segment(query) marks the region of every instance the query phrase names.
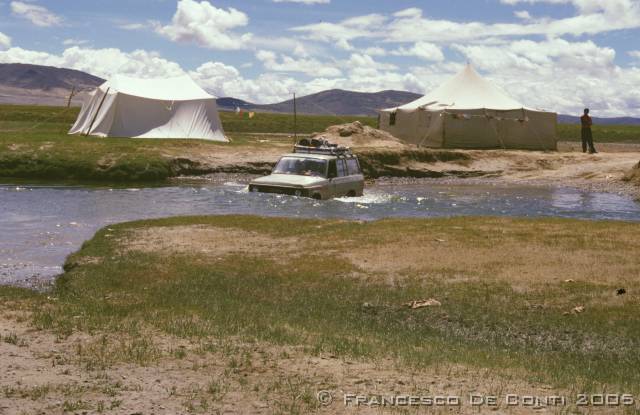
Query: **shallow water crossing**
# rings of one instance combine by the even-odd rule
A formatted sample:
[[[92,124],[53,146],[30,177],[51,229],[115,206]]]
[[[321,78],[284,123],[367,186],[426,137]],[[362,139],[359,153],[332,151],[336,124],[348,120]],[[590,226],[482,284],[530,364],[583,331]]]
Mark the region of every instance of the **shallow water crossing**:
[[[119,189],[107,188],[26,186],[0,186],[0,284],[11,284],[31,286],[49,282],[62,271],[62,265],[66,256],[75,251],[100,228],[106,225],[131,220],[181,215],[222,214],[248,214],[316,218],[338,218],[358,220],[372,220],[390,217],[432,217],[466,215],[492,215],[522,217],[554,217],[640,221],[640,205],[627,196],[557,187],[532,187],[507,185],[445,184],[427,181],[413,184],[378,184],[368,186],[363,197],[322,201],[281,195],[248,193],[245,184],[233,182],[164,187]]]

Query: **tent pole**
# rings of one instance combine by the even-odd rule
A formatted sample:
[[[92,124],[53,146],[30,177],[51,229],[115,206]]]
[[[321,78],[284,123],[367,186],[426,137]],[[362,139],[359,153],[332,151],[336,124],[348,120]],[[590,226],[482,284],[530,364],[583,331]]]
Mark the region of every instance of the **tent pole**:
[[[100,103],[94,115],[87,131],[85,134],[85,137],[89,135],[95,121],[103,104],[110,89],[110,87],[109,87],[102,98]]]

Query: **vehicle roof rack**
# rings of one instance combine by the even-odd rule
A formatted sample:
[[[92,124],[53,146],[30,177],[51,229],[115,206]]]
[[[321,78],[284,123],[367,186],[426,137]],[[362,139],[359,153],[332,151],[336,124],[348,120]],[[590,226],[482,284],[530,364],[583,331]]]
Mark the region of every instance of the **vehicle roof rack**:
[[[346,156],[352,155],[351,149],[349,147],[339,146],[336,144],[330,143],[324,138],[320,137],[320,139],[313,138],[311,139],[303,139],[294,145],[294,153],[321,154],[327,155]]]

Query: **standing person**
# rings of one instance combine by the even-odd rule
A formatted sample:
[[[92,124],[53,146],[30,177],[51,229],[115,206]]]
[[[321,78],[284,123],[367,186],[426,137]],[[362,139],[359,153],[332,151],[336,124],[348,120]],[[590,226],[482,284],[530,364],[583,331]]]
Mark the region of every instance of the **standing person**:
[[[592,123],[593,125],[592,119],[589,115],[589,109],[585,107],[584,114],[580,117],[581,123],[581,133],[582,145],[583,153],[587,151],[587,147],[590,154],[597,153],[593,143],[593,138],[591,129]]]

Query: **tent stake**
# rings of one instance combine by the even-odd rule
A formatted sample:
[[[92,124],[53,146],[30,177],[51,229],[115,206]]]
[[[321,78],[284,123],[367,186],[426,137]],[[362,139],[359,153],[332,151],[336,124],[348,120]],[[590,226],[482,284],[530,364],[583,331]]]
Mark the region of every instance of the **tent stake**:
[[[109,87],[102,98],[98,108],[97,109],[95,114],[94,115],[87,131],[85,134],[85,137],[89,135],[95,121],[103,104],[110,89],[110,87]]]

